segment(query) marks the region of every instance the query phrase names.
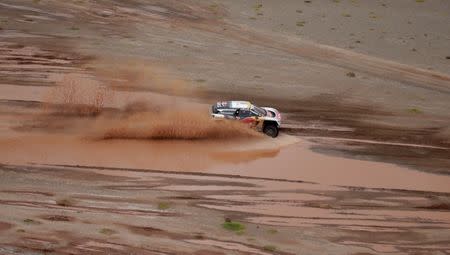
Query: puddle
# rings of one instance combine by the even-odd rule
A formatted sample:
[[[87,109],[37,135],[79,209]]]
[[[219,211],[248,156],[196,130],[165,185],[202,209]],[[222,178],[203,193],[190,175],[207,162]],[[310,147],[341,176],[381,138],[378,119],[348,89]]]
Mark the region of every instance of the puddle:
[[[440,192],[450,192],[450,176],[440,175],[417,171],[402,167],[393,164],[352,159],[340,158],[335,156],[323,155],[312,151],[308,148],[313,144],[303,140],[302,142],[282,148],[276,157],[257,159],[247,163],[239,164],[225,164],[212,168],[211,172],[226,172],[232,174],[237,174],[273,178],[280,178],[292,180],[300,180],[313,182],[328,185],[353,186],[375,188],[401,189]]]
[[[201,172],[211,174],[237,175],[261,178],[282,179],[293,181],[306,181],[331,186],[353,186],[373,188],[384,188],[444,192],[450,192],[450,176],[439,175],[411,170],[391,164],[342,158],[315,153],[309,150],[309,143],[305,141],[292,145],[280,147],[269,140],[253,141],[249,140],[237,151],[233,151],[235,147],[239,147],[240,141],[162,141],[140,140],[116,140],[94,141],[79,138],[68,135],[49,135],[45,134],[4,139],[0,139],[0,148],[3,152],[0,156],[0,162],[4,163],[19,164],[33,163],[42,164],[59,164],[148,169],[183,172]],[[228,157],[217,159],[217,153],[227,152],[245,155],[245,160],[229,160]],[[265,146],[279,149],[277,155],[253,152]],[[225,187],[191,187],[195,189],[221,190]],[[174,188],[180,190],[190,190],[189,186]]]

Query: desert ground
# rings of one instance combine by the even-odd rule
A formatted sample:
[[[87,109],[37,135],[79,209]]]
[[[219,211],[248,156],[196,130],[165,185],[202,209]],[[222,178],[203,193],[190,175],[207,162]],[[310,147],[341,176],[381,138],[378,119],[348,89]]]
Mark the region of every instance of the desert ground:
[[[310,0],[306,1],[98,0],[0,0],[0,254],[369,254],[450,254],[450,25],[450,2],[446,0]],[[283,121],[279,138],[269,138],[236,122],[216,122],[209,117],[210,105],[219,100],[249,100],[258,105],[274,107],[281,111]]]

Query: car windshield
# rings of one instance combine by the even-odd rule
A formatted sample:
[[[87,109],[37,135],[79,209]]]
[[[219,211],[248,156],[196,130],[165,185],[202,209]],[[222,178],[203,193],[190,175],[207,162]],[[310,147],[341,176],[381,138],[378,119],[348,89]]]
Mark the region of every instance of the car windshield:
[[[267,114],[266,110],[263,109],[263,108],[255,106],[252,106],[252,110],[258,114],[260,116],[266,116]]]

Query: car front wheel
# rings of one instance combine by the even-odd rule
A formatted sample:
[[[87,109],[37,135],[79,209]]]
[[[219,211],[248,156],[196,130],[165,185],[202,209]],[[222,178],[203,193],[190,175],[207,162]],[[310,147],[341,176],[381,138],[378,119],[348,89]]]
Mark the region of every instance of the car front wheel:
[[[274,138],[278,136],[278,131],[279,131],[277,126],[273,124],[269,124],[265,126],[263,130],[264,134],[268,135],[269,136]]]

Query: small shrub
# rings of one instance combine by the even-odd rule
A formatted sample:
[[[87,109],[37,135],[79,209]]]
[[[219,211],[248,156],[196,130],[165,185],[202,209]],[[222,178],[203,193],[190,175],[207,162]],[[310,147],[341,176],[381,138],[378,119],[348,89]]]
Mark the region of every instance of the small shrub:
[[[297,23],[296,21],[296,26],[303,27],[304,26],[306,22],[304,21],[298,21]]]
[[[201,233],[196,233],[194,237],[195,239],[199,239],[200,240],[204,239],[204,235]]]
[[[279,232],[275,229],[269,229],[267,232],[270,234],[275,234]]]
[[[73,205],[74,203],[74,201],[69,199],[58,199],[60,200],[56,200],[56,204],[60,206],[68,207]]]
[[[342,14],[343,17],[351,17],[351,15],[347,13]]]
[[[263,13],[261,9],[262,9],[263,5],[261,4],[258,4],[254,5],[254,10],[257,16],[263,16]]]
[[[418,114],[422,113],[422,111],[420,109],[416,108],[411,108],[407,110],[411,113]]]
[[[222,224],[223,228],[227,229],[228,230],[233,231],[239,234],[239,233],[242,234],[245,229],[245,226],[242,224],[238,222],[234,222],[230,220],[231,221],[226,221]]]
[[[43,219],[51,221],[63,221],[67,222],[71,220],[70,219],[68,216],[60,215],[50,215],[43,217]]]
[[[161,210],[166,210],[170,208],[170,204],[166,202],[159,202],[158,205],[158,209]]]
[[[258,4],[254,5],[254,8],[255,12],[258,12],[256,13],[260,12],[260,11],[263,6],[262,4]]]
[[[117,232],[111,229],[105,228],[103,228],[99,230],[99,233],[106,235],[111,235],[117,233]]]
[[[37,225],[42,223],[40,222],[32,219],[26,218],[28,219],[24,219],[23,222],[27,224],[33,224]]]
[[[357,76],[356,75],[354,72],[349,72],[345,74],[347,75],[346,76],[353,78]]]
[[[266,251],[273,252],[277,250],[276,246],[271,245],[267,245],[262,248]]]
[[[217,9],[218,7],[218,5],[216,4],[211,4],[209,7],[212,9]]]

